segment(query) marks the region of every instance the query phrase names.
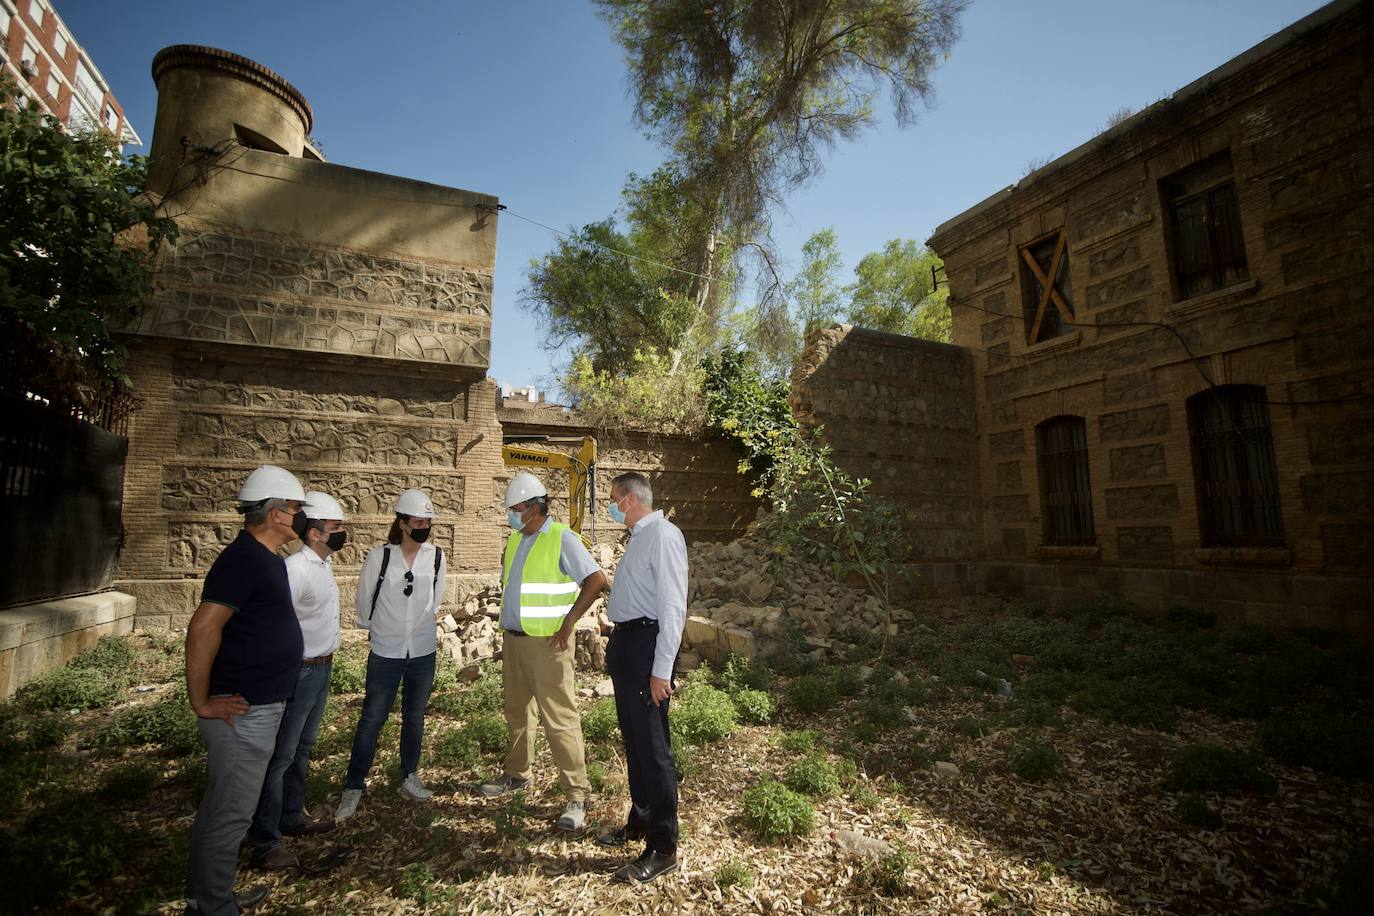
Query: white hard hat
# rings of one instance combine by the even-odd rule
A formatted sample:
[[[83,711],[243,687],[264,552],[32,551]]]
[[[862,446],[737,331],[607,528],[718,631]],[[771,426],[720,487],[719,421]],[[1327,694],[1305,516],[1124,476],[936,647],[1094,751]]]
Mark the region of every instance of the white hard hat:
[[[402,515],[432,519],[436,515],[432,502],[429,497],[424,491],[417,489],[408,489],[400,495],[394,506],[394,511]]]
[[[508,484],[505,495],[504,508],[509,508],[533,498],[548,495],[546,487],[536,476],[528,472],[520,472],[513,477]]]
[[[313,520],[346,520],[347,516],[342,507],[334,498],[320,491],[310,491],[305,494],[307,504],[307,518]]]
[[[251,504],[274,498],[299,501],[305,504],[306,495],[300,482],[292,473],[280,467],[272,465],[264,465],[251,472],[238,494],[238,502],[245,504]]]

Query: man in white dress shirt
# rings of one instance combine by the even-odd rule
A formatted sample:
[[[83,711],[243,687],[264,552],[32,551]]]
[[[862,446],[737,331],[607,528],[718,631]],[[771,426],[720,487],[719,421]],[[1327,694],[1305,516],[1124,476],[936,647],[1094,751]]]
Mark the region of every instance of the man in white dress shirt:
[[[622,846],[641,839],[646,843],[643,853],[614,873],[617,881],[643,883],[677,867],[678,805],[677,779],[670,748],[668,711],[674,668],[686,618],[688,566],[684,537],[679,529],[653,508],[653,493],[648,479],[631,471],[612,480],[610,515],[630,530],[630,541],[616,571],[608,605],[608,617],[616,626],[605,651],[624,743],[632,804],[624,827],[596,838],[602,846]]]
[[[304,793],[310,753],[315,743],[328,697],[332,671],[332,660],[340,640],[340,599],[330,557],[346,543],[345,514],[336,499],[317,490],[306,493],[308,524],[301,549],[285,561],[294,608],[303,636],[303,658],[293,698],[287,702],[257,809],[248,834],[254,866],[271,870],[288,870],[300,865],[296,856],[282,845],[282,836],[310,835],[335,829],[334,819],[307,819],[304,810]]]

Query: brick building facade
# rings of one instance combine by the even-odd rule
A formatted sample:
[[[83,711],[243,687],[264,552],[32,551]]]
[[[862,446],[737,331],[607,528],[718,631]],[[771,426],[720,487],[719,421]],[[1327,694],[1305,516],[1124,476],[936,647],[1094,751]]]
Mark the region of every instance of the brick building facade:
[[[1340,0],[939,227],[928,244],[943,257],[950,285],[954,343],[972,353],[977,412],[982,536],[987,586],[1055,605],[1113,592],[1156,612],[1179,604],[1211,610],[1224,620],[1370,630],[1374,537],[1374,337],[1369,316],[1374,284],[1374,5]]]

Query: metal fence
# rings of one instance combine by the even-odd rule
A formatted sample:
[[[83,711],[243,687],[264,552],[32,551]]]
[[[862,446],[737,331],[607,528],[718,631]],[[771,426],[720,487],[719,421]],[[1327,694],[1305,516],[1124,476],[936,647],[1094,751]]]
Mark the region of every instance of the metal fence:
[[[126,438],[38,401],[4,398],[0,440],[0,564],[0,607],[63,596],[93,592],[111,586],[123,537],[122,512],[123,480],[128,445]]]

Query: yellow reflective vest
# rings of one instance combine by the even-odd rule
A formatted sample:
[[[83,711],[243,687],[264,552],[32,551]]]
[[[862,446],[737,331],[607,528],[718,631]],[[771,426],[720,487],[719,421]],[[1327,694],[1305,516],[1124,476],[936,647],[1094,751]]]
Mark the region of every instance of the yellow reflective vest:
[[[521,628],[528,636],[545,637],[557,634],[576,599],[580,586],[560,569],[562,533],[569,526],[553,522],[546,531],[537,534],[524,560],[519,596],[506,596],[506,601],[517,600]],[[526,535],[516,530],[508,537],[503,560],[502,586],[505,593],[516,554]]]

